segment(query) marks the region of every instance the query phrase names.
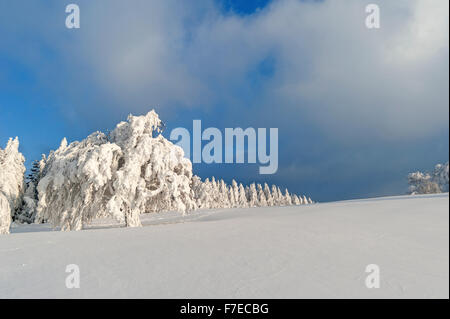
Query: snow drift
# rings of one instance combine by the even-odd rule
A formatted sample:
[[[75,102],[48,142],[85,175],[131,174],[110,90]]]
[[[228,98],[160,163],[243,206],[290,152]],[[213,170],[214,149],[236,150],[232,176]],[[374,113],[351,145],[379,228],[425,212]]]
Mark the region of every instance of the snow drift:
[[[175,212],[142,215],[143,228],[109,228],[107,219],[81,232],[53,232],[47,224],[15,225],[11,228],[12,235],[0,239],[0,298],[449,298],[449,194],[438,194],[370,199],[296,206],[198,210],[184,216]],[[68,289],[65,284],[67,276],[66,266],[75,263],[80,269],[80,289]],[[373,263],[380,267],[380,288],[369,289],[365,283],[367,277],[366,266]]]

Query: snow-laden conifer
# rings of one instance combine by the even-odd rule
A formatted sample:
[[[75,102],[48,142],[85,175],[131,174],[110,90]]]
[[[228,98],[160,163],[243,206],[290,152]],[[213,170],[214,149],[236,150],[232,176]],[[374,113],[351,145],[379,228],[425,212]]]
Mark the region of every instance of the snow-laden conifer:
[[[309,204],[309,202],[305,195],[303,195],[302,202],[304,204]]]
[[[262,187],[261,184],[258,183],[257,185],[257,189],[258,205],[259,206],[263,207],[268,206],[266,196]]]
[[[252,183],[249,188],[248,192],[249,200],[249,207],[253,207],[258,206],[258,198],[255,183]]]
[[[273,206],[274,204],[273,196],[272,195],[269,187],[267,183],[264,183],[264,191],[266,198],[267,206]]]
[[[295,194],[293,194],[292,199],[292,204],[295,205],[300,205],[300,201],[297,195]]]
[[[292,205],[292,199],[290,194],[287,188],[285,189],[284,200],[284,205],[288,206]]]
[[[0,149],[0,234],[8,234],[12,218],[21,208],[24,189],[24,177],[25,169],[24,162],[25,160],[23,156],[19,151],[19,140],[16,136],[15,140],[10,138],[4,150]]]
[[[245,189],[242,183],[240,183],[239,186],[239,199],[238,204],[239,202],[239,207],[246,208],[244,207],[248,207],[248,202]]]

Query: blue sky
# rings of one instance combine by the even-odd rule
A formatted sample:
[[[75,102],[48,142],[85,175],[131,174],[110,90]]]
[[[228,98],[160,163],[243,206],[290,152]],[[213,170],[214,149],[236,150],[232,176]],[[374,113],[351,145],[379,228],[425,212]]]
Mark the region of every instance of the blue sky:
[[[190,128],[194,119],[201,119],[204,127],[279,127],[279,171],[273,175],[258,175],[258,165],[194,164],[194,172],[204,178],[213,175],[229,181],[233,178],[241,182],[267,181],[322,201],[405,193],[407,173],[414,170],[429,170],[438,162],[448,161],[448,1],[378,1],[381,12],[381,29],[369,30],[364,25],[366,1],[300,1],[292,0],[270,1],[202,0],[193,2],[172,0],[160,1],[72,1],[81,7],[81,29],[65,29],[65,6],[71,2],[57,1],[0,1],[0,143],[3,147],[9,137],[18,135],[28,164],[58,146],[64,136],[70,141],[81,139],[93,131],[111,129],[130,113],[142,115],[154,107],[170,129],[178,126]]]

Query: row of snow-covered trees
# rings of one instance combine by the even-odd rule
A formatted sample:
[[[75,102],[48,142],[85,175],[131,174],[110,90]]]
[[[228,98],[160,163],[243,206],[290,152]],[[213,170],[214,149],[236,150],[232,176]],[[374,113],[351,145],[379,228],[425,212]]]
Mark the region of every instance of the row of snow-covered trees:
[[[223,180],[216,181],[214,177],[210,180],[207,178],[203,183],[198,176],[193,176],[193,181],[192,185],[194,193],[194,199],[198,208],[222,208],[245,207],[280,206],[308,204],[313,203],[311,199],[304,196],[291,195],[286,188],[284,194],[281,192],[280,188],[274,185],[270,188],[266,182],[264,185],[254,183],[244,187],[242,183],[238,184],[234,179],[231,185],[227,185]]]
[[[119,123],[108,136],[101,132],[95,132],[82,141],[68,144],[64,138],[60,147],[39,161],[34,162],[25,187],[23,177],[25,172],[24,159],[18,150],[18,139],[10,140],[5,150],[0,150],[0,233],[8,233],[12,218],[18,222],[49,222],[63,230],[79,230],[93,219],[101,217],[111,216],[130,227],[141,226],[140,214],[173,210],[183,212],[203,208],[220,208],[312,204],[311,199],[290,194],[287,189],[283,194],[278,186],[254,184],[245,187],[233,181],[231,185],[226,185],[224,181],[217,181],[213,178],[203,181],[192,173],[192,165],[189,159],[185,158],[183,150],[159,134],[162,124],[157,114],[153,111],[143,116],[129,116],[128,121]]]
[[[408,175],[409,191],[410,194],[427,194],[447,192],[449,191],[449,162],[443,164],[437,164],[434,169],[432,173],[413,172]]]

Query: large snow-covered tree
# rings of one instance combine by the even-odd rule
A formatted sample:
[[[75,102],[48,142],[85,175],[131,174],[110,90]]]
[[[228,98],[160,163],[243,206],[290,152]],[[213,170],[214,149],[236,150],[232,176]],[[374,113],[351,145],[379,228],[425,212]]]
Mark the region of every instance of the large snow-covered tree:
[[[185,158],[183,150],[159,134],[161,122],[156,112],[152,111],[143,116],[129,116],[128,121],[119,123],[109,136],[99,132],[93,133],[84,140],[67,144],[65,138],[58,149],[50,153],[45,166],[44,174],[37,187],[39,195],[37,214],[38,221],[45,219],[63,230],[79,230],[88,222],[94,218],[102,216],[111,216],[130,227],[141,226],[140,213],[170,210],[177,210],[183,213],[196,207],[191,191],[192,167],[191,162]]]
[[[19,151],[19,141],[17,137],[14,139],[9,139],[9,140],[4,150],[0,149],[0,234],[5,234],[9,233],[12,216],[18,212],[22,204],[22,198],[24,190],[24,177],[25,169],[24,162],[25,160],[23,156]]]

